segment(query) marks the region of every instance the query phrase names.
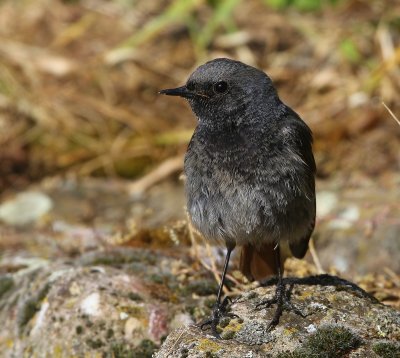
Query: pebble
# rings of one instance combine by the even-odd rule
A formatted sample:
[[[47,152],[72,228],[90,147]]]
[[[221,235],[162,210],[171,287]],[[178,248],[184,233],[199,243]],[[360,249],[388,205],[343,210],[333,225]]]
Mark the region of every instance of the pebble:
[[[41,192],[30,191],[18,194],[15,198],[8,200],[0,205],[0,220],[7,224],[15,226],[21,226],[33,223],[50,211],[53,206],[53,203],[50,197]]]
[[[322,218],[326,217],[327,216],[332,213],[336,206],[338,202],[338,198],[336,194],[334,192],[330,191],[320,191],[322,192],[317,192],[316,196],[317,208],[317,217]]]

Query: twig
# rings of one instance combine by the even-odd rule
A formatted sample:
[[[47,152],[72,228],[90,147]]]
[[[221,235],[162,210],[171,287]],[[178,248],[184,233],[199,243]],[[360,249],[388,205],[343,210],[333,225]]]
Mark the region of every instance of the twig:
[[[165,178],[174,173],[182,169],[183,163],[182,156],[180,155],[175,157],[167,159],[163,162],[157,167],[149,173],[138,180],[129,185],[128,190],[131,195],[138,195],[144,192],[151,187]]]
[[[400,275],[398,275],[393,271],[389,268],[388,267],[384,267],[384,271],[389,275],[397,287],[400,287]]]
[[[167,354],[167,356],[168,358],[175,347],[178,343],[181,338],[185,332],[189,331],[187,330],[183,328],[182,327],[182,331],[175,341],[174,341],[172,345],[168,351]]]
[[[188,212],[186,211],[187,220],[188,226],[189,236],[193,250],[194,250],[193,255],[206,270],[212,273],[217,283],[219,283],[220,279],[220,274],[215,262],[214,256],[211,252],[211,247],[206,241],[205,244],[207,254],[210,259],[211,265],[207,264],[201,257],[199,250],[199,245],[196,239],[194,234],[195,230],[191,224]],[[226,273],[226,277],[233,282],[237,287],[241,283],[231,275]],[[230,291],[225,287],[223,288],[225,295]]]
[[[400,125],[400,121],[390,109],[382,100],[383,107],[384,106],[389,113],[396,122]]]
[[[214,256],[211,251],[211,246],[206,242],[205,241],[205,245],[207,253],[210,259],[211,265],[211,266],[204,262],[204,260],[200,259],[201,264],[208,270],[212,272],[214,276],[216,281],[219,285],[221,277],[221,275],[220,271],[217,267],[214,257]],[[238,280],[228,273],[227,272],[226,276],[229,280],[235,283],[235,285],[239,285],[240,284]],[[230,292],[230,290],[228,290],[224,285],[223,290],[225,294],[226,294]]]
[[[324,274],[325,272],[323,269],[321,264],[317,253],[315,247],[312,237],[309,243],[309,249],[315,265],[317,269],[318,274]]]

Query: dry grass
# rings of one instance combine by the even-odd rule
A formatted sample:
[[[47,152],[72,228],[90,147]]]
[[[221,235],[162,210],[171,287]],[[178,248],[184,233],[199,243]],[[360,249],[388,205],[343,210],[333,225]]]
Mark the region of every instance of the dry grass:
[[[71,172],[81,175],[97,175],[139,177],[168,158],[184,152],[194,121],[183,101],[172,101],[157,97],[160,88],[181,84],[198,62],[219,56],[229,56],[258,66],[268,71],[278,86],[282,97],[302,115],[313,128],[316,138],[316,152],[321,176],[327,176],[339,168],[343,171],[356,168],[370,175],[377,175],[388,169],[398,169],[399,136],[381,104],[382,99],[394,113],[399,113],[400,55],[400,4],[396,1],[371,1],[349,0],[336,7],[310,13],[300,13],[295,10],[273,11],[257,0],[243,2],[229,1],[214,9],[205,1],[137,1],[133,2],[94,0],[68,1],[32,0],[8,0],[0,3],[0,144],[3,149],[0,155],[2,163],[0,189],[49,174]],[[375,155],[376,161],[366,160]]]

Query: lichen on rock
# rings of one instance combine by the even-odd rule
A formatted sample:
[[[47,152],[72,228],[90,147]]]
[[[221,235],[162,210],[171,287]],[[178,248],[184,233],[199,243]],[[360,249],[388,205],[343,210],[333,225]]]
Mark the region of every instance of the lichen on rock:
[[[290,287],[291,301],[305,313],[305,319],[292,312],[284,312],[277,327],[270,331],[266,330],[274,312],[274,306],[260,309],[259,305],[262,300],[272,296],[274,292],[274,281],[267,282],[265,286],[243,294],[234,301],[230,308],[230,312],[234,317],[240,317],[240,325],[237,318],[219,326],[221,337],[226,339],[215,339],[208,331],[204,331],[194,324],[190,328],[179,329],[171,333],[155,356],[156,358],[179,357],[196,357],[203,358],[212,356],[233,358],[250,357],[297,358],[311,357],[320,358],[363,357],[400,357],[400,313],[391,307],[383,305],[356,285],[333,276],[323,275],[299,279],[285,279],[286,283]]]
[[[0,356],[5,358],[30,356],[45,357],[74,357],[89,356],[150,358],[169,332],[169,324],[193,323],[192,317],[186,314],[185,307],[200,306],[191,300],[189,291],[185,297],[179,289],[179,283],[173,281],[171,271],[176,265],[176,259],[158,252],[142,249],[116,249],[105,252],[99,251],[86,254],[74,259],[47,261],[29,268],[31,261],[27,260],[25,266],[11,274],[0,276],[0,319],[2,323],[0,330]],[[152,281],[151,277],[157,275],[162,283]],[[162,271],[158,266],[161,260],[164,266]],[[183,303],[177,298],[182,298]]]

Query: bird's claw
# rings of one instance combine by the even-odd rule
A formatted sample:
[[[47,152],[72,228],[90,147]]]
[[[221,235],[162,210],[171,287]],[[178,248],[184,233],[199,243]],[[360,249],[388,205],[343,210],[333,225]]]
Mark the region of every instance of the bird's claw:
[[[229,318],[239,318],[236,314],[230,313],[227,312],[227,308],[228,304],[232,302],[231,298],[227,296],[227,298],[226,296],[222,302],[223,303],[216,303],[213,308],[212,313],[210,318],[205,321],[200,325],[200,329],[204,331],[205,327],[210,326],[212,334],[213,334],[215,338],[221,339],[221,337],[217,329],[218,326],[222,318],[228,317]]]
[[[225,306],[224,308],[222,304],[215,304],[212,311],[211,317],[205,321],[200,325],[201,330],[202,330],[206,329],[204,328],[210,326],[212,334],[217,338],[220,339],[221,337],[217,329],[218,323],[219,325],[220,319],[224,316],[225,310]]]
[[[286,290],[284,285],[280,286],[278,285],[273,298],[265,300],[261,302],[256,305],[256,309],[259,309],[259,307],[268,308],[274,304],[278,305],[277,306],[272,319],[268,324],[267,331],[269,331],[276,327],[283,312],[284,311],[292,311],[296,314],[304,318],[307,316],[297,307],[290,301],[290,292]]]

